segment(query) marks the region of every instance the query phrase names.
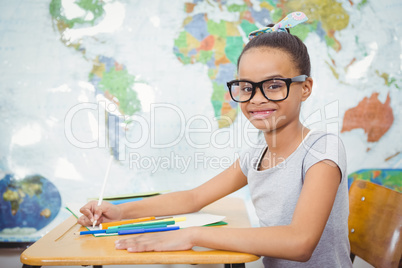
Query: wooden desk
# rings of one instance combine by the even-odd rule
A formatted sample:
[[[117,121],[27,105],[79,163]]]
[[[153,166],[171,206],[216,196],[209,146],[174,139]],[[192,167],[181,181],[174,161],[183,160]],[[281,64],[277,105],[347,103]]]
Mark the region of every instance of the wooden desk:
[[[82,265],[111,265],[134,264],[215,264],[219,263],[230,264],[242,264],[258,260],[259,257],[251,254],[208,249],[196,247],[191,250],[183,251],[160,252],[129,253],[125,250],[116,250],[114,241],[123,237],[119,236],[102,237],[86,236],[78,236],[73,233],[85,228],[76,223],[76,218],[72,216],[66,220],[27,249],[21,254],[20,258],[25,267],[34,266],[69,265],[73,266]],[[204,208],[202,211],[213,214],[222,215],[226,216],[225,220],[229,227],[237,227],[242,228],[250,226],[247,211],[244,202],[238,198],[226,197]],[[204,227],[207,228],[225,228],[226,226],[220,227]]]

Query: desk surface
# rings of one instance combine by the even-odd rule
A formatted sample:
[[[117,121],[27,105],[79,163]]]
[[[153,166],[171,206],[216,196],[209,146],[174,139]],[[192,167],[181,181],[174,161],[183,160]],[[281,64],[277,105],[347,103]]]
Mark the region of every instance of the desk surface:
[[[35,266],[68,265],[103,265],[136,264],[205,264],[228,263],[242,263],[251,262],[259,259],[259,257],[251,254],[225,251],[196,247],[191,250],[183,251],[160,252],[129,253],[125,250],[115,250],[114,241],[122,238],[118,236],[105,237],[81,236],[74,235],[74,233],[83,229],[83,227],[76,223],[76,219],[72,216],[51,231],[23,252],[20,258],[22,263]],[[213,214],[222,215],[226,216],[225,221],[228,222],[228,227],[242,228],[250,226],[247,211],[243,201],[238,198],[226,197],[202,209],[202,211]],[[225,228],[226,226],[220,227],[204,227],[207,228]]]

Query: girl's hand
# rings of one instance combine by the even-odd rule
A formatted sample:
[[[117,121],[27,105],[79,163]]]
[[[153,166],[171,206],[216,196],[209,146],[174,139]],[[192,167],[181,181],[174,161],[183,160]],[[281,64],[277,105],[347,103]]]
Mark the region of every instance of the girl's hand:
[[[180,230],[174,231],[170,231],[154,233],[150,233],[136,236],[131,238],[118,240],[115,243],[115,249],[125,249],[129,252],[135,252],[158,251],[172,251],[187,250],[191,249],[194,245],[192,241],[193,240],[194,232],[195,228],[188,228]]]
[[[90,226],[96,219],[98,224],[104,222],[108,222],[121,220],[122,216],[122,213],[120,208],[105,201],[104,200],[100,206],[97,205],[98,201],[91,201],[81,208],[80,211],[83,215],[78,219],[78,223],[84,226]]]

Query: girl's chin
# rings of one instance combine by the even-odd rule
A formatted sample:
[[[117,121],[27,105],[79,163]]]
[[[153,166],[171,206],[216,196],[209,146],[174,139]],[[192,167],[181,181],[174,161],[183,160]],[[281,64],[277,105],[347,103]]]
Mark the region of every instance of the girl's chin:
[[[263,132],[269,132],[273,131],[277,128],[276,124],[274,124],[268,120],[254,120],[250,122],[252,123],[252,125],[257,129]]]

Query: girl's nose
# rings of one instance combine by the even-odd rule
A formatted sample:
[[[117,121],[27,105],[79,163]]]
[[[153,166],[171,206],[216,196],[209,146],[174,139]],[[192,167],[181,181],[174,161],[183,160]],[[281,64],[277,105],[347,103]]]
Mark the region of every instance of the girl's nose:
[[[251,103],[258,104],[264,103],[270,101],[262,94],[262,90],[261,92],[260,88],[256,88],[256,90],[255,94],[251,100],[250,101]]]

